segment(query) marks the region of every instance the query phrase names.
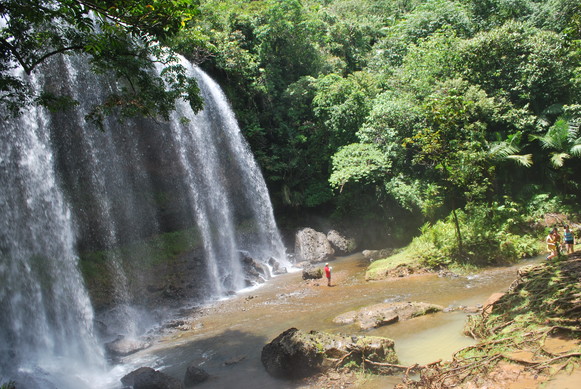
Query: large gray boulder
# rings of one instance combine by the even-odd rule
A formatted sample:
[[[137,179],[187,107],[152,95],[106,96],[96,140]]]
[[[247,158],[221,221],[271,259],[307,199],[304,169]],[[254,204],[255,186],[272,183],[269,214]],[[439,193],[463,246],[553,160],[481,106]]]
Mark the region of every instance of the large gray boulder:
[[[275,377],[293,379],[307,377],[330,368],[342,366],[350,363],[361,364],[363,358],[369,361],[381,363],[397,363],[397,357],[394,350],[394,342],[386,338],[361,336],[360,337],[330,334],[316,331],[304,332],[294,328],[290,328],[281,334],[262,349],[261,360],[268,373]]]
[[[295,254],[304,260],[310,263],[315,263],[324,262],[332,259],[335,251],[328,240],[326,235],[311,228],[305,228],[298,231],[295,238]]]
[[[362,308],[358,310],[348,312],[335,317],[333,321],[338,324],[357,324],[362,330],[366,330],[392,324],[396,322],[408,320],[415,317],[437,312],[442,311],[443,307],[438,305],[419,302],[398,302],[394,303],[382,303]]]
[[[121,382],[126,386],[135,389],[184,389],[184,386],[181,381],[166,374],[148,367],[142,367],[122,377]]]
[[[354,238],[349,238],[345,236],[339,232],[335,230],[330,230],[327,234],[327,239],[331,244],[334,249],[336,254],[340,255],[344,255],[353,253],[357,247],[357,244]]]

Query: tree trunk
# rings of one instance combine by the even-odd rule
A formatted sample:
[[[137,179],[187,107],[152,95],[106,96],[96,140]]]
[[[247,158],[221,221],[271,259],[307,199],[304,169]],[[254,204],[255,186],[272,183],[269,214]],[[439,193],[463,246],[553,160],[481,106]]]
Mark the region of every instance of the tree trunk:
[[[456,210],[455,206],[452,211],[455,226],[456,230],[456,233],[458,241],[459,256],[462,257],[464,252],[462,238],[460,227],[456,211]]]

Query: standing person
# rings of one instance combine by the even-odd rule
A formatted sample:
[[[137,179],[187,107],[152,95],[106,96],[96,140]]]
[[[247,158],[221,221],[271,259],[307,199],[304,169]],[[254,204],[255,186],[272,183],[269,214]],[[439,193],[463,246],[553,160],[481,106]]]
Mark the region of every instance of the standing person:
[[[324,268],[326,279],[327,277],[328,282],[328,286],[331,286],[331,272],[332,268],[331,266],[330,268],[328,263],[326,263]]]
[[[555,227],[553,230],[554,232],[556,248],[557,255],[560,256],[561,254],[562,242],[562,238],[558,231],[559,230]]]
[[[560,239],[558,235],[557,230],[556,228],[553,228],[549,233],[546,238],[547,250],[549,251],[549,255],[545,258],[548,260],[552,259],[558,255],[558,243]]]
[[[564,225],[564,242],[566,247],[566,251],[568,255],[574,252],[574,236],[570,229],[568,225]]]

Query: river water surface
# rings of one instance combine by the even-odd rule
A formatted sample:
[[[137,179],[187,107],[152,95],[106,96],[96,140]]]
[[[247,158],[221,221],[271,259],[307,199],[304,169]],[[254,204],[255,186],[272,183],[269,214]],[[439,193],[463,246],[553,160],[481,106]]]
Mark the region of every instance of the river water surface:
[[[482,304],[493,293],[505,291],[515,278],[519,267],[539,260],[525,261],[516,266],[488,269],[469,276],[439,277],[435,273],[388,280],[366,282],[364,276],[368,261],[360,254],[333,260],[333,287],[328,287],[325,280],[303,281],[299,271],[276,277],[258,289],[242,291],[228,300],[220,301],[195,311],[190,318],[190,329],[171,333],[159,340],[150,348],[128,357],[123,362],[126,370],[147,365],[182,380],[188,365],[195,364],[208,372],[212,377],[196,388],[234,388],[238,389],[263,388],[308,388],[300,382],[276,380],[268,375],[261,363],[260,358],[262,347],[287,329],[293,327],[307,331],[314,330],[348,334],[381,336],[393,339],[400,363],[405,365],[429,363],[441,359],[450,359],[455,351],[474,343],[472,339],[461,334],[468,313],[461,310],[453,310],[425,316],[364,332],[351,325],[333,324],[333,318],[340,314],[376,303],[410,301],[434,303],[449,308]],[[390,388],[400,381],[399,377],[382,377],[361,381],[359,388]]]

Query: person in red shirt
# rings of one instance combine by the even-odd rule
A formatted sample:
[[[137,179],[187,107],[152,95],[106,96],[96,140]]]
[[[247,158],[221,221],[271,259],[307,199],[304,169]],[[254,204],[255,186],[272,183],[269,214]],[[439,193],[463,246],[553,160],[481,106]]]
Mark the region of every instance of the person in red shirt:
[[[324,268],[326,279],[327,277],[328,282],[328,286],[331,286],[331,272],[332,268],[331,267],[330,268],[328,263],[326,263]]]

